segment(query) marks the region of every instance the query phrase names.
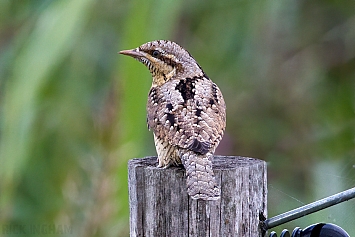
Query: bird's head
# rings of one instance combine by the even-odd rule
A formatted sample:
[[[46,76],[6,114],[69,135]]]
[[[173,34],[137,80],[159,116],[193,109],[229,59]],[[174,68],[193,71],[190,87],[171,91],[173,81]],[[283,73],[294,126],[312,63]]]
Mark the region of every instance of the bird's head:
[[[173,77],[188,77],[201,76],[204,74],[201,68],[197,63],[193,57],[183,48],[177,44],[173,42],[165,40],[158,40],[143,44],[137,48],[130,50],[125,50],[118,52],[121,54],[127,55],[132,57],[143,63],[150,71],[152,75],[153,79],[153,85],[158,86],[162,85]]]

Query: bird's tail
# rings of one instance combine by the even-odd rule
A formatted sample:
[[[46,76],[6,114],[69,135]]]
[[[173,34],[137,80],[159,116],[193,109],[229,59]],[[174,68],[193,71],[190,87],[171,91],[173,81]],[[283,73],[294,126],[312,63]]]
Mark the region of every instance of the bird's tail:
[[[215,200],[220,199],[220,189],[217,184],[212,168],[213,154],[209,152],[203,155],[189,150],[184,150],[180,152],[181,160],[186,170],[187,184],[187,191],[192,199]]]

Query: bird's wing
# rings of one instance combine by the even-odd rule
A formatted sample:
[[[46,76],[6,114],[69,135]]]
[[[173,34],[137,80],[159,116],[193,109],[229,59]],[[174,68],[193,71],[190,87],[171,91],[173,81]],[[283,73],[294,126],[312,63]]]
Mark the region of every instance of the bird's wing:
[[[177,79],[171,80],[159,87],[152,87],[149,93],[147,108],[148,115],[147,116],[148,127],[153,131],[156,137],[165,141],[172,145],[192,150],[205,155],[209,151],[213,152],[222,138],[226,124],[225,103],[221,92],[215,83],[205,77],[194,77],[196,78]]]

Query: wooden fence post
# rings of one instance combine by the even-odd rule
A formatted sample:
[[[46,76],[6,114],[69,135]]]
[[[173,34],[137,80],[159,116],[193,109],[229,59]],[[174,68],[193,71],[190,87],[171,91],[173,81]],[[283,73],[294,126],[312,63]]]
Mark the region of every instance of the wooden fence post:
[[[221,199],[216,201],[192,200],[186,192],[186,185],[185,170],[181,167],[171,167],[167,169],[157,168],[156,157],[148,157],[141,159],[133,159],[128,162],[129,178],[130,231],[130,237],[142,236],[146,237],[183,236],[193,237],[208,236],[212,237],[223,236],[262,237],[262,232],[260,225],[260,216],[266,216],[267,206],[266,163],[261,160],[250,158],[226,156],[215,156],[213,166],[217,181],[221,188]]]

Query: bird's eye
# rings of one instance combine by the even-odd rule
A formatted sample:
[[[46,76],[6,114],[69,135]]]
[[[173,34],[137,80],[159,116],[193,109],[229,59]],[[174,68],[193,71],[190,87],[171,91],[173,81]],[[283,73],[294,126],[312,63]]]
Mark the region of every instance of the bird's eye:
[[[152,56],[157,58],[158,57],[160,56],[160,52],[158,50],[154,50],[152,53]]]

